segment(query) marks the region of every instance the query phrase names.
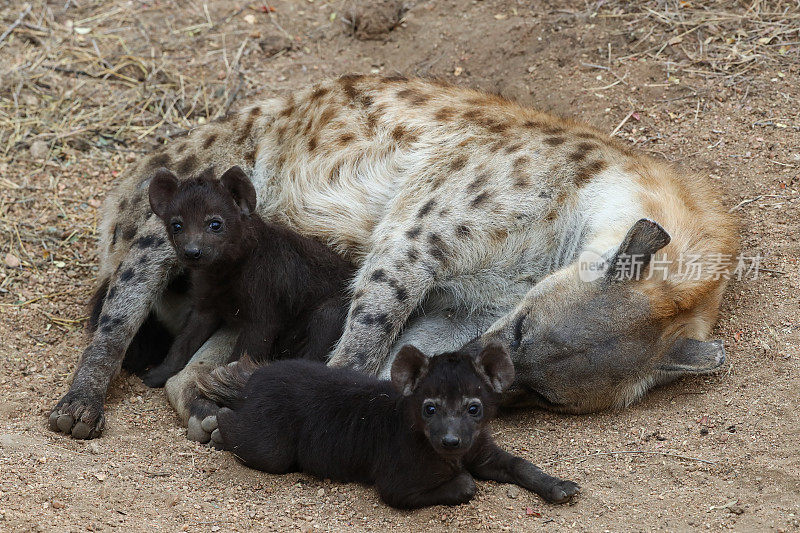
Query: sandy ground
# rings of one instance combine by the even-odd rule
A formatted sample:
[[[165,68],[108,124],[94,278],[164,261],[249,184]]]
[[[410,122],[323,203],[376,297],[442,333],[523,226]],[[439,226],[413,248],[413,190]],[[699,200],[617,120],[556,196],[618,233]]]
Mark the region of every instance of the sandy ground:
[[[239,466],[231,456],[188,441],[161,390],[148,390],[137,377],[124,375],[115,381],[106,409],[108,424],[102,439],[83,443],[50,433],[45,415],[65,391],[86,341],[82,326],[96,268],[94,230],[98,206],[114,175],[168,127],[125,145],[99,142],[96,130],[45,137],[50,151],[40,152],[28,137],[0,148],[0,216],[3,264],[0,291],[0,531],[120,531],[371,530],[567,529],[624,531],[721,529],[794,531],[800,529],[800,264],[800,195],[800,86],[797,48],[725,72],[686,59],[709,36],[737,39],[736,25],[710,26],[688,35],[644,10],[617,2],[601,3],[496,0],[416,2],[393,30],[394,2],[363,2],[355,36],[349,26],[345,2],[274,1],[274,14],[225,1],[204,2],[69,2],[35,3],[29,23],[44,26],[33,16],[49,8],[55,21],[77,21],[90,32],[72,36],[91,53],[90,36],[106,48],[116,35],[127,36],[132,53],[154,57],[165,53],[174,68],[206,80],[228,80],[234,59],[240,87],[232,99],[234,107],[261,93],[286,93],[323,77],[356,72],[434,76],[500,93],[521,102],[586,120],[680,166],[712,176],[718,193],[741,221],[742,252],[761,256],[761,273],[730,284],[715,334],[726,341],[729,361],[720,372],[663,387],[626,411],[567,417],[543,412],[513,412],[494,423],[497,440],[508,449],[582,485],[584,491],[572,505],[554,506],[510,486],[483,482],[471,504],[403,512],[384,507],[371,488],[319,480],[303,475],[270,476]],[[75,73],[42,81],[37,90],[0,88],[5,114],[15,99],[32,116],[54,98],[68,99],[88,81]],[[46,33],[22,26],[0,44],[0,71],[10,79],[17,66],[14,53],[29,46],[48,46]],[[92,14],[118,9],[136,14],[137,23],[122,28]],[[15,0],[0,8],[0,34],[25,7]],[[114,100],[115,84],[91,79],[94,99]],[[796,2],[776,2],[768,10],[788,13],[798,26]],[[229,18],[226,23],[191,31],[179,28]],[[647,2],[655,11],[666,3]],[[743,15],[749,4],[732,8]]]

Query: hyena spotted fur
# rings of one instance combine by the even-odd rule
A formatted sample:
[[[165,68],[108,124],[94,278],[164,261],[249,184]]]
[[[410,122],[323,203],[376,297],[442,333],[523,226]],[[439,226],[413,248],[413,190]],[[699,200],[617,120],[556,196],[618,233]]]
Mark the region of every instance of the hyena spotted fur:
[[[329,363],[385,375],[400,344],[413,343],[426,352],[451,351],[469,342],[480,345],[498,341],[509,348],[518,374],[510,399],[568,412],[583,412],[631,403],[651,386],[685,373],[712,370],[725,360],[720,342],[706,342],[716,318],[726,278],[709,275],[682,279],[673,268],[668,275],[631,279],[614,275],[624,254],[659,255],[676,263],[681,256],[696,255],[701,263],[726,270],[737,247],[734,227],[707,181],[636,153],[592,127],[526,108],[497,96],[426,80],[350,75],[245,108],[223,120],[200,127],[132,167],[107,196],[101,226],[99,289],[95,308],[96,324],[70,389],[51,415],[52,428],[82,438],[98,436],[103,429],[103,398],[132,338],[151,312],[171,329],[185,306],[180,295],[168,289],[180,272],[160,221],[148,210],[147,184],[156,168],[166,167],[184,179],[212,165],[218,175],[236,164],[249,173],[257,191],[260,215],[327,243],[359,266],[344,333]],[[187,368],[167,384],[168,397],[186,421],[191,415],[196,429],[205,412],[193,404],[196,372],[225,360],[232,346],[230,332],[221,331],[210,339]],[[578,257],[588,250],[603,258],[605,273],[592,281],[581,281]]]

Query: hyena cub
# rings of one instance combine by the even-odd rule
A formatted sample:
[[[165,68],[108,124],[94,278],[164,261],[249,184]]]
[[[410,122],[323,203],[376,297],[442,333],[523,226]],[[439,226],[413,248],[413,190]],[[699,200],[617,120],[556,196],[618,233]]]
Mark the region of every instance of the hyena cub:
[[[553,503],[565,503],[580,490],[577,484],[547,475],[530,462],[501,450],[494,442],[487,425],[494,416],[501,392],[514,380],[514,367],[506,350],[498,344],[491,344],[473,355],[466,352],[445,353],[430,358],[409,344],[400,350],[391,368],[391,381],[383,381],[349,369],[330,367],[308,361],[282,361],[253,370],[245,359],[201,377],[200,389],[208,398],[224,406],[218,413],[212,439],[216,446],[231,451],[245,465],[274,474],[301,471],[343,482],[375,483],[382,499],[391,506],[405,508],[466,503],[477,491],[473,477],[520,485]]]
[[[341,335],[349,304],[347,285],[355,272],[351,265],[324,245],[282,226],[265,222],[256,212],[256,191],[241,167],[233,166],[216,181],[210,169],[194,179],[180,181],[167,169],[157,170],[149,188],[150,203],[153,211],[163,221],[181,264],[190,272],[193,307],[185,326],[173,344],[165,360],[142,377],[150,387],[161,386],[184,366],[205,341],[223,324],[237,328],[239,332],[232,359],[246,352],[258,362],[291,356],[323,361]]]

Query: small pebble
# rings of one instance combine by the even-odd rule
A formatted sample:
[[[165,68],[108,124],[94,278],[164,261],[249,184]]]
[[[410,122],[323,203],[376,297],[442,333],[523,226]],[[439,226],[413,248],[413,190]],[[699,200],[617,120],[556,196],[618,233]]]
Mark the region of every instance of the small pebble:
[[[508,488],[507,493],[509,497],[514,499],[518,497],[520,493],[520,488],[516,486],[512,486]]]
[[[12,268],[17,268],[20,266],[21,262],[19,258],[11,253],[7,253],[5,256],[5,263],[7,267]]]
[[[41,140],[37,140],[32,143],[29,148],[30,155],[34,159],[40,160],[46,158],[49,153],[50,149],[48,143]]]

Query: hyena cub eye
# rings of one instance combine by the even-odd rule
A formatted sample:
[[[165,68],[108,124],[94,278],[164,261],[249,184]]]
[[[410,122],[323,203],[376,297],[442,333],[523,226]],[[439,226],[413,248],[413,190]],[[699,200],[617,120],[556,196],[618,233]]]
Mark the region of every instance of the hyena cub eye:
[[[171,233],[176,234],[180,233],[183,229],[183,224],[181,220],[175,219],[170,224]]]
[[[430,417],[437,413],[437,408],[435,402],[431,400],[426,400],[423,404],[423,416]]]
[[[207,226],[210,231],[214,233],[219,233],[223,228],[223,221],[217,218],[213,218],[207,222]]]
[[[466,410],[469,415],[476,418],[480,418],[483,413],[483,408],[482,404],[479,399],[475,399],[469,402]]]

